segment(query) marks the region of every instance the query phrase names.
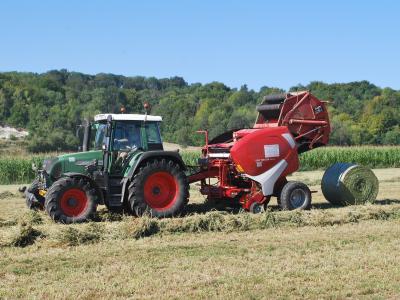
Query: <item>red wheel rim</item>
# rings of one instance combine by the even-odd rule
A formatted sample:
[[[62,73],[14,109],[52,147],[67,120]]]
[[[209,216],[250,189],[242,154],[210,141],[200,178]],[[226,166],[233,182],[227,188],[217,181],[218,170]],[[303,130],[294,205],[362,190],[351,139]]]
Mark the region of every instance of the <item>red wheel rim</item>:
[[[72,188],[64,192],[61,199],[60,203],[61,209],[66,216],[72,217],[76,217],[83,213],[85,210],[88,204],[88,200],[85,192],[80,189],[76,188]]]
[[[170,174],[166,172],[155,172],[147,178],[144,187],[144,195],[146,203],[153,209],[164,210],[170,208],[175,202],[177,198],[178,194],[178,184],[175,178]]]

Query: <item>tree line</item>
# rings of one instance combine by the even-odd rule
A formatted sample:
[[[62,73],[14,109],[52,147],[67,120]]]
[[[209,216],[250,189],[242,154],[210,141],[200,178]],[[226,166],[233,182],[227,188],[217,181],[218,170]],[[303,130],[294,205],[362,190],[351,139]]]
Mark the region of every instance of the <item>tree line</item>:
[[[121,107],[125,107],[128,113],[143,113],[143,102],[149,102],[153,108],[152,113],[163,116],[162,134],[165,141],[178,143],[184,145],[202,145],[204,137],[193,132],[200,129],[208,129],[211,138],[229,129],[251,127],[256,117],[255,106],[260,103],[266,94],[285,92],[279,88],[264,86],[257,92],[244,85],[240,88],[231,88],[220,82],[213,82],[206,84],[194,83],[189,85],[182,77],[175,77],[159,79],[152,77],[129,77],[111,74],[90,75],[64,70],[54,70],[42,74],[15,72],[0,72],[0,124],[5,124],[29,130],[28,149],[34,152],[61,150],[75,150],[79,142],[75,136],[76,126],[81,123],[83,118],[106,112],[118,113]],[[373,144],[381,145],[400,144],[400,91],[389,88],[380,88],[366,81],[338,84],[328,84],[321,82],[312,82],[307,85],[293,86],[290,91],[309,90],[319,98],[330,102],[329,109],[332,127],[331,145],[350,145]]]

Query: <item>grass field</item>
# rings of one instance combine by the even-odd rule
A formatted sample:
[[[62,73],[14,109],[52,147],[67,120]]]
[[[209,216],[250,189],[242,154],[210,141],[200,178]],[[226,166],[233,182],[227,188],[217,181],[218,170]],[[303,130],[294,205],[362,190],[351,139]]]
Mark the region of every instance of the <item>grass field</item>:
[[[97,222],[67,226],[52,223],[43,212],[31,214],[25,209],[23,199],[16,193],[17,185],[0,186],[0,298],[59,298],[63,299],[122,298],[235,298],[243,299],[276,298],[371,298],[376,299],[400,297],[400,258],[400,169],[379,169],[374,171],[380,180],[380,191],[377,202],[373,205],[336,208],[324,201],[318,184],[323,171],[297,172],[292,178],[306,182],[317,192],[313,197],[313,209],[308,212],[282,212],[277,210],[275,201],[271,201],[271,210],[260,215],[244,213],[233,214],[218,211],[204,213],[209,207],[193,185],[191,192],[191,199],[187,216],[175,219],[159,220],[109,214],[102,208]]]

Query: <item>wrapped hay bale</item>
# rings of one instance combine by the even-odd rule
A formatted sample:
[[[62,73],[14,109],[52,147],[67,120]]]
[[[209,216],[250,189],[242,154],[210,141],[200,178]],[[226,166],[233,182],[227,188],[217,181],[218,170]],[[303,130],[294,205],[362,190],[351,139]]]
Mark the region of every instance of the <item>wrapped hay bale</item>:
[[[335,205],[356,205],[369,203],[373,203],[376,199],[379,188],[379,183],[377,178],[370,168],[348,163],[336,163],[327,169],[324,174],[322,179],[321,186],[324,197],[331,203]]]

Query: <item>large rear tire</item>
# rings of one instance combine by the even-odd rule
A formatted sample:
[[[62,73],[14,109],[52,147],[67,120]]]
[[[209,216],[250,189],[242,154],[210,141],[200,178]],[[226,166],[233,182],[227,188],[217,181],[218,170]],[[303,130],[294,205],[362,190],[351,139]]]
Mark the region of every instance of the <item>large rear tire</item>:
[[[135,215],[140,216],[147,214],[156,217],[170,217],[179,215],[181,213],[188,202],[189,194],[189,187],[185,173],[181,169],[179,165],[172,161],[164,159],[159,160],[155,160],[145,163],[135,175],[129,186],[129,202],[131,210]]]
[[[67,224],[84,222],[92,218],[96,212],[97,206],[97,194],[95,188],[91,187],[90,183],[83,178],[62,178],[58,180],[51,186],[46,195],[45,200],[45,209],[50,216],[54,221]]]

